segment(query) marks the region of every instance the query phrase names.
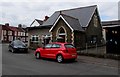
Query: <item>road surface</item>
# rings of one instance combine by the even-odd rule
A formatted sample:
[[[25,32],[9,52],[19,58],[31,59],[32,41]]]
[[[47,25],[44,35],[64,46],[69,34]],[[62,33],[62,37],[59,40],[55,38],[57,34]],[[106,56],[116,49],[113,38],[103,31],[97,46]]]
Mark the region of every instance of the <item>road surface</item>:
[[[39,60],[35,59],[34,54],[33,55],[34,51],[33,50],[29,50],[29,53],[15,53],[9,52],[7,47],[9,46],[7,44],[3,44],[2,51],[2,75],[118,75],[118,68],[114,67],[110,67],[97,64],[93,64],[88,62],[86,62],[80,59],[80,57],[78,57],[78,60],[74,62],[70,62],[58,63],[57,62],[53,60],[41,59]]]

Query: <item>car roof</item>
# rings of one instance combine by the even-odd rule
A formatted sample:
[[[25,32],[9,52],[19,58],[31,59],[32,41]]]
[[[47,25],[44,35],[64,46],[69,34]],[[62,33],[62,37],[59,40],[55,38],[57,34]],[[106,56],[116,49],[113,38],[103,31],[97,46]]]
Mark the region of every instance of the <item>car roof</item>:
[[[16,41],[22,41],[20,40],[13,40]]]
[[[49,44],[72,44],[70,43],[64,42],[66,43],[60,42],[53,42]]]
[[[15,40],[10,43],[15,42],[21,42],[25,43],[23,41],[19,40]]]

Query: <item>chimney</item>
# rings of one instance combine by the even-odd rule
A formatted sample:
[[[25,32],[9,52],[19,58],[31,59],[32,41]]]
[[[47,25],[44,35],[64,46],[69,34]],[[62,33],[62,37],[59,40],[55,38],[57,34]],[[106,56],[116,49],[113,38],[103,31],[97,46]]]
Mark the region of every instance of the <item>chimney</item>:
[[[5,23],[5,26],[9,26],[9,23]]]
[[[60,16],[62,13],[62,11],[60,11]]]
[[[46,15],[44,21],[45,21],[50,17],[47,16]]]
[[[20,24],[17,26],[20,28],[22,28],[22,25]]]

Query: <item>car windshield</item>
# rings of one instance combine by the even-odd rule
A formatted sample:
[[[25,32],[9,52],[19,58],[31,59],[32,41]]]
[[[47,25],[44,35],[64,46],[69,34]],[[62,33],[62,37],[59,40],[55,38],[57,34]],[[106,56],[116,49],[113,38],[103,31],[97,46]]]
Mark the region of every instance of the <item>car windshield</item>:
[[[14,40],[14,45],[17,46],[25,46],[25,44],[21,41],[20,40],[16,40],[15,42]]]
[[[65,44],[65,47],[68,48],[76,48],[71,44]]]

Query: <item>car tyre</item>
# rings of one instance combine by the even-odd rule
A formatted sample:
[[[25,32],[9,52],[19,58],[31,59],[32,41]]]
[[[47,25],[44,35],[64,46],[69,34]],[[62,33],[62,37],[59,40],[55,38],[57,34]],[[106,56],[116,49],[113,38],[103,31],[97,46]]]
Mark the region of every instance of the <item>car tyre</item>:
[[[15,52],[14,49],[11,49],[11,52],[14,53]]]
[[[9,47],[8,50],[9,51],[10,51]]]
[[[56,58],[57,62],[60,63],[64,61],[62,60],[64,60],[62,55],[58,55]]]
[[[38,51],[36,54],[36,59],[40,59],[41,57],[40,53]]]

